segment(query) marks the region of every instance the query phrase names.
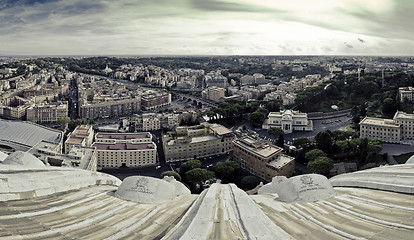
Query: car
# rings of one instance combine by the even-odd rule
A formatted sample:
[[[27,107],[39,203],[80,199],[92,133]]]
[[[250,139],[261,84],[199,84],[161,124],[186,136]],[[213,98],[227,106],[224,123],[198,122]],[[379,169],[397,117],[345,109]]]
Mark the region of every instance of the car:
[[[161,168],[161,166],[159,165],[157,166],[156,167],[157,170]]]

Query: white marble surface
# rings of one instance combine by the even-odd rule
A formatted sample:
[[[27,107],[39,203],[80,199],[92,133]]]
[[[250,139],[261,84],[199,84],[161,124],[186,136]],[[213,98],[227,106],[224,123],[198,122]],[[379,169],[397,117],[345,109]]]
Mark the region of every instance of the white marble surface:
[[[33,155],[29,153],[20,151],[16,151],[7,156],[2,162],[1,164],[8,165],[17,165],[29,167],[44,167],[45,165],[44,163]]]

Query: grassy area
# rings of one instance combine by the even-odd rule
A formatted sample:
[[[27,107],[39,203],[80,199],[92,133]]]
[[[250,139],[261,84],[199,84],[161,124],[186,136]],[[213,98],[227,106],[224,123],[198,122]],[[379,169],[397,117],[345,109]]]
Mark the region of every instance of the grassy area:
[[[402,164],[406,163],[407,160],[413,155],[414,155],[414,152],[409,152],[411,153],[402,154],[397,156],[393,156],[396,161],[400,164]]]

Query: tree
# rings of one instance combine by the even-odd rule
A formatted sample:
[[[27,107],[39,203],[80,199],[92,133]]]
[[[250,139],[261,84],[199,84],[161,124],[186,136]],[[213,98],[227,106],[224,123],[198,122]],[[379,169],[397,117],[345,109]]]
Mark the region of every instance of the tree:
[[[357,127],[360,121],[360,117],[359,108],[356,106],[354,106],[351,110],[352,120],[355,128],[356,127]]]
[[[366,108],[364,104],[361,104],[360,107],[360,117],[365,117],[367,113],[366,110]]]
[[[183,176],[189,171],[193,169],[197,168],[201,166],[201,162],[198,160],[189,160],[180,165],[180,175]]]
[[[391,98],[385,98],[383,102],[382,111],[384,114],[391,115],[395,113],[397,109],[395,109],[394,102],[395,101]]]
[[[382,151],[382,145],[383,141],[381,139],[375,138],[372,138],[368,139],[367,151],[369,152],[378,153]]]
[[[215,178],[215,176],[214,172],[204,169],[198,168],[194,168],[196,169],[189,170],[189,171],[185,173],[185,178],[188,183],[195,185],[200,184],[207,180]]]
[[[319,149],[314,149],[309,151],[305,154],[305,158],[309,161],[310,161],[310,162],[315,160],[316,158],[321,157],[326,157],[327,155],[326,153]]]
[[[268,113],[266,109],[262,108],[258,108],[257,110],[252,113],[251,112],[250,119],[252,126],[257,127],[261,126],[261,125],[265,119],[267,113]]]
[[[328,157],[318,157],[313,161],[308,163],[308,169],[312,172],[317,174],[328,175],[330,170],[333,168],[334,164],[333,160]]]
[[[166,171],[162,173],[161,174],[161,178],[164,178],[166,176],[173,176],[177,181],[181,181],[182,179],[181,177],[177,172],[173,171]]]
[[[331,153],[331,149],[333,144],[332,134],[333,135],[329,130],[321,132],[320,132],[315,136],[315,140],[318,147],[318,148],[327,153]]]
[[[297,148],[306,148],[310,146],[312,142],[309,138],[305,137],[299,137],[297,138],[293,141],[293,145]]]
[[[69,123],[70,119],[69,117],[61,117],[55,122],[60,125],[64,128],[66,128],[67,124]]]
[[[244,190],[250,190],[256,187],[260,183],[256,176],[246,176],[242,178],[240,184],[240,188]]]
[[[229,177],[233,176],[236,172],[236,170],[240,167],[239,164],[233,161],[228,161],[226,162],[221,162],[217,163],[215,167],[214,166],[214,171],[217,177],[224,178],[224,180],[228,180]]]
[[[284,135],[282,134],[281,136],[280,134],[277,140],[277,145],[279,146],[283,146],[284,144]]]
[[[284,131],[281,128],[277,127],[270,127],[267,132],[270,135],[272,135],[276,137],[277,136],[284,135]]]

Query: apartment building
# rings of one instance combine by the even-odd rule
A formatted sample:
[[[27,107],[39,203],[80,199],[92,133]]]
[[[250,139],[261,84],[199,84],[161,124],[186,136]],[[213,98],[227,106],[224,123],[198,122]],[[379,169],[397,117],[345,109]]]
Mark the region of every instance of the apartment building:
[[[92,104],[86,103],[81,104],[79,110],[79,114],[80,118],[92,119],[105,118],[111,118],[134,114],[139,112],[141,108],[141,102],[140,98],[131,98],[129,99],[118,100],[96,103]]]
[[[300,113],[299,111],[287,110],[277,112],[270,112],[267,118],[262,125],[262,129],[268,129],[271,127],[276,127],[281,128],[284,132],[286,134],[292,133],[294,131],[313,131],[313,124],[312,120],[308,120],[306,113]]]
[[[395,121],[391,119],[385,119],[369,117],[365,117],[360,123],[360,136],[363,138],[378,138],[384,141],[389,142],[399,142],[401,139],[401,128],[399,124],[395,123]]]
[[[225,96],[225,91],[227,91],[223,88],[221,88],[213,86],[214,87],[210,87],[202,91],[202,99],[214,101],[217,101],[222,100]]]
[[[399,90],[399,98],[401,102],[407,102],[405,101],[412,102],[414,101],[414,88],[410,86],[406,87],[400,87]]]
[[[80,125],[76,127],[72,133],[70,133],[66,141],[65,142],[65,153],[68,154],[71,149],[75,146],[91,146],[93,141],[94,135],[93,125]]]
[[[152,135],[148,132],[142,132],[140,133],[97,133],[95,137],[95,142],[91,147],[96,147],[97,155],[97,169],[108,168],[131,167],[139,167],[157,164],[157,146],[152,141]]]
[[[159,92],[151,91],[151,92],[143,94],[141,97],[141,103],[142,109],[146,110],[150,110],[170,105],[172,100],[171,95],[170,93],[164,92]]]
[[[26,120],[29,121],[41,123],[47,123],[56,122],[59,118],[68,116],[68,103],[66,102],[59,102],[61,103],[48,104],[44,104],[44,103],[27,108],[26,113]]]
[[[264,140],[257,139],[251,136],[244,136],[239,139],[233,141],[233,156],[234,161],[238,162],[242,168],[259,177],[268,181],[271,181],[274,176],[292,176],[295,168],[295,158],[282,154],[283,149],[272,144]]]
[[[366,138],[378,138],[386,142],[399,142],[407,140],[414,140],[414,114],[408,114],[401,111],[397,111],[392,119],[383,119],[379,118],[365,117],[360,123],[360,133],[361,137]]]
[[[169,129],[173,129],[174,127],[179,126],[180,115],[172,113],[163,114],[159,113],[144,113],[139,115],[135,115],[126,120],[130,131],[134,132],[135,131],[149,131],[158,130],[164,128]]]
[[[215,124],[204,123],[196,126],[186,127],[176,127],[175,131],[164,134],[162,140],[165,157],[167,162],[171,162],[185,160],[200,158],[222,154],[230,153],[233,149],[232,142],[235,138],[233,132],[223,126]]]
[[[19,119],[26,119],[26,111],[29,107],[33,106],[33,102],[29,100],[16,96],[17,97],[0,99],[0,115],[6,118]]]

